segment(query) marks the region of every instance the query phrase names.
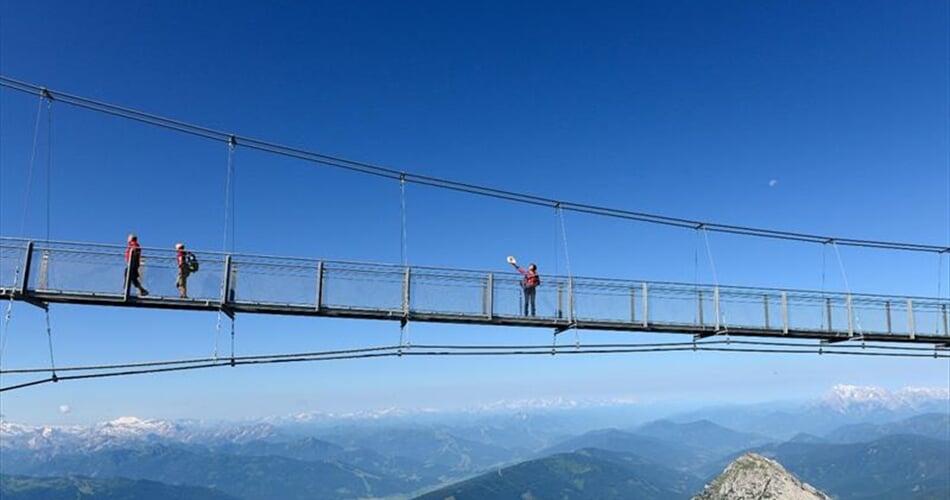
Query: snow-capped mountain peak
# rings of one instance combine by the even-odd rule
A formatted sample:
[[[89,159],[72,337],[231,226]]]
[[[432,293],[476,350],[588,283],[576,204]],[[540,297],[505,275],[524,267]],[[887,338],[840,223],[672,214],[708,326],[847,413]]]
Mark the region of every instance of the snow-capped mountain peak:
[[[950,389],[944,388],[932,388],[908,387],[893,391],[880,387],[839,384],[832,387],[817,405],[841,413],[852,411],[895,410],[915,410],[934,403],[944,403],[950,400]]]
[[[6,422],[0,423],[0,448],[24,448],[53,454],[63,452],[86,451],[120,447],[136,442],[160,443],[165,442],[202,442],[211,441],[242,442],[273,437],[278,431],[274,426],[265,423],[247,424],[204,425],[195,422],[146,419],[130,416],[123,416],[113,420],[87,426],[30,426]]]
[[[133,416],[122,416],[114,420],[96,425],[94,431],[101,435],[115,437],[139,437],[151,435],[170,438],[171,437],[176,437],[183,432],[182,428],[173,422],[162,420],[141,419]]]
[[[146,424],[151,421],[141,419],[137,417],[131,416],[123,416],[106,423],[108,424],[118,426],[134,426]]]

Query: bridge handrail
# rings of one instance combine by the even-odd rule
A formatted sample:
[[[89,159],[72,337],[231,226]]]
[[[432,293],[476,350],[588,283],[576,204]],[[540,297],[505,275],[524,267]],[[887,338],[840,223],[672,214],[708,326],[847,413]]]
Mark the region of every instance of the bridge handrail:
[[[845,300],[850,294],[851,305],[870,305],[889,301],[898,304],[909,299],[921,307],[947,305],[950,300],[939,297],[861,293],[846,293],[838,291],[824,291],[804,289],[785,289],[755,286],[717,285],[706,283],[692,283],[578,276],[550,275],[542,275],[543,284],[567,286],[569,280],[574,287],[587,289],[626,290],[646,283],[651,292],[676,292],[689,293],[697,291],[712,293],[716,289],[732,298],[739,298],[745,295],[758,298],[764,294],[779,296],[784,293],[787,297],[805,301]],[[219,265],[229,256],[235,265],[266,266],[289,268],[315,268],[322,263],[327,269],[354,268],[346,270],[365,270],[371,272],[404,273],[405,267],[400,264],[348,260],[241,253],[231,253],[190,249],[207,265]],[[0,237],[0,249],[14,249],[25,250],[28,243],[33,242],[35,251],[47,250],[105,257],[110,256],[122,257],[126,246],[106,243],[88,243],[69,241],[47,241],[24,238]],[[436,279],[483,279],[491,273],[500,283],[520,283],[521,275],[508,271],[494,271],[419,265],[409,265],[409,269],[416,272],[421,277]],[[143,247],[143,257],[152,262],[175,259],[175,250],[161,247]],[[221,259],[206,259],[214,256]]]
[[[144,247],[139,275],[147,286],[155,288],[144,303],[134,295],[146,296],[144,288],[131,295],[126,276],[123,245],[0,238],[0,291],[4,297],[74,303],[233,308],[255,312],[329,314],[351,317],[400,318],[404,321],[417,314],[436,320],[531,325],[551,324],[559,328],[580,323],[601,328],[646,331],[661,327],[705,332],[739,328],[776,335],[801,334],[851,338],[867,334],[886,335],[889,339],[950,337],[950,301],[942,298],[896,296],[755,287],[544,275],[543,286],[530,296],[521,292],[522,275],[508,271],[472,270],[352,261],[197,251],[202,269],[188,280],[188,297],[179,297],[175,249]],[[539,317],[529,316],[525,301],[534,295]]]

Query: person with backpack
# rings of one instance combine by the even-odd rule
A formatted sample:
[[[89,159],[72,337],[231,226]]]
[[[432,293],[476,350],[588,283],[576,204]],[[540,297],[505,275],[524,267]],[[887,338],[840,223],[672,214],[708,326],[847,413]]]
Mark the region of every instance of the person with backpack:
[[[180,298],[187,299],[187,279],[190,274],[198,270],[198,263],[196,258],[193,253],[185,251],[185,247],[183,243],[177,243],[175,247],[176,249],[176,260],[178,271],[176,279],[176,287],[180,294]]]
[[[524,276],[522,283],[524,299],[524,315],[528,317],[530,309],[530,316],[536,316],[536,307],[535,303],[536,295],[536,288],[541,284],[540,277],[537,272],[537,266],[533,263],[529,264],[527,271],[516,264],[513,258],[509,258],[509,262],[518,272]]]
[[[148,295],[148,291],[143,287],[140,280],[141,248],[135,234],[129,234],[127,239],[128,245],[125,252],[125,260],[127,264],[126,274],[127,280],[124,288],[127,290],[130,285],[135,286],[139,293],[139,296],[144,297]]]

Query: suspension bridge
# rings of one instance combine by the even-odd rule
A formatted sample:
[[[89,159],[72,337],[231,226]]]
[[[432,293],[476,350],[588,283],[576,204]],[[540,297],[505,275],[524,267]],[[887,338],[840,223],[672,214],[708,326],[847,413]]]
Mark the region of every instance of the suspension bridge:
[[[215,311],[232,318],[232,350],[228,365],[400,355],[493,354],[540,354],[544,346],[414,346],[411,353],[402,345],[331,352],[235,357],[233,346],[233,318],[238,314],[267,314],[395,321],[403,328],[411,322],[540,328],[553,330],[557,350],[557,335],[572,329],[690,335],[685,343],[658,344],[655,350],[718,349],[719,342],[756,345],[756,352],[816,352],[813,343],[801,351],[801,342],[817,341],[817,352],[844,353],[847,347],[861,348],[856,354],[950,357],[950,299],[788,289],[579,277],[568,274],[563,276],[547,275],[537,293],[537,314],[523,315],[522,278],[515,273],[407,265],[405,257],[405,214],[403,190],[403,261],[400,265],[198,250],[202,269],[189,280],[189,298],[180,297],[174,285],[178,266],[174,249],[143,248],[141,272],[150,294],[138,297],[127,281],[124,247],[100,243],[52,241],[36,239],[0,237],[0,299],[9,301],[5,322],[9,322],[12,302],[21,301],[47,310],[53,304]],[[713,223],[576,203],[408,173],[222,132],[0,77],[0,86],[39,96],[41,105],[59,102],[228,144],[228,174],[234,149],[239,146],[360,173],[398,180],[402,192],[406,182],[554,209],[563,225],[564,210],[700,231],[814,243],[936,254],[941,261],[950,248],[936,245],[844,238]],[[215,358],[68,368],[59,370],[99,370],[98,374],[58,377],[54,366],[48,379],[3,387],[0,391],[59,380],[221,366]],[[573,353],[641,352],[652,348],[643,344],[589,345],[582,349],[578,340]],[[34,373],[42,369],[0,369],[0,373]],[[233,206],[229,174],[226,201]],[[48,327],[52,366],[52,337]]]
[[[137,297],[124,277],[124,247],[101,244],[35,241],[1,238],[0,243],[0,298],[19,300],[44,307],[52,303],[210,311],[222,311],[229,315],[240,313],[294,315],[360,319],[549,328],[559,332],[572,328],[612,331],[689,334],[701,338],[716,335],[810,339],[832,342],[854,340],[945,345],[950,343],[947,301],[937,299],[676,283],[546,275],[537,293],[537,315],[523,315],[521,276],[513,273],[211,252],[198,252],[202,262],[201,272],[194,274],[190,298],[180,298],[174,286],[177,267],[175,251],[152,248],[143,249],[142,270],[150,295]]]

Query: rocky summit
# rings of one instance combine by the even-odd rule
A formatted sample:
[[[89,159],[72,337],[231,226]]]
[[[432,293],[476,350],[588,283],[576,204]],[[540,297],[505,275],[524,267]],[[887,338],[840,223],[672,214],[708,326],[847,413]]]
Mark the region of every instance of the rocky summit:
[[[753,453],[747,453],[734,461],[711,483],[698,495],[693,497],[693,500],[732,500],[755,499],[810,500],[819,499],[825,500],[831,498],[809,485],[802,482],[788,472],[777,462]]]

